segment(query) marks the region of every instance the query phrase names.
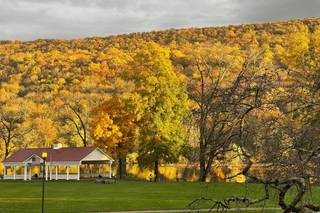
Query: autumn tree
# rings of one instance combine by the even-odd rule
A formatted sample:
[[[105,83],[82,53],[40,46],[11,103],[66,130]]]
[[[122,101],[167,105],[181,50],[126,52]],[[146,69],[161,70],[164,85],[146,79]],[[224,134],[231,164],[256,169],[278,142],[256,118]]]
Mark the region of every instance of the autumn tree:
[[[56,125],[53,120],[47,117],[43,116],[41,117],[36,118],[32,121],[32,125],[33,129],[31,133],[32,133],[32,139],[37,143],[29,144],[38,147],[46,148],[51,147],[54,142],[58,139],[58,133]]]
[[[277,73],[285,73],[286,78],[281,82],[282,88],[282,94],[276,98],[274,104],[281,116],[268,122],[269,127],[273,127],[273,131],[268,131],[268,137],[262,139],[260,143],[265,141],[265,139],[272,138],[272,144],[277,146],[279,149],[274,149],[271,157],[264,160],[269,163],[269,167],[272,173],[272,176],[262,177],[252,173],[251,167],[256,163],[255,156],[261,152],[253,152],[247,148],[242,149],[242,153],[247,164],[242,173],[252,180],[256,181],[276,190],[278,194],[278,203],[283,212],[316,212],[320,210],[320,206],[312,201],[312,199],[307,199],[307,193],[312,193],[312,188],[311,184],[319,181],[318,176],[318,169],[320,149],[318,132],[320,128],[319,117],[319,78],[318,71],[320,67],[317,55],[320,48],[320,43],[318,37],[320,31],[317,27],[314,32],[310,32],[305,26],[301,25],[293,29],[287,40],[279,47],[277,56],[278,68]],[[285,199],[291,188],[296,188],[291,199]],[[243,140],[244,148],[248,140]]]
[[[67,102],[64,106],[64,110],[61,116],[60,115],[60,120],[66,125],[70,125],[72,126],[72,130],[67,134],[75,135],[79,138],[82,143],[82,146],[85,147],[89,145],[88,136],[89,135],[88,124],[89,114],[87,109],[86,111],[87,106],[83,106],[78,102],[72,104],[68,103]]]
[[[320,206],[312,198],[313,184],[319,182],[319,172],[318,168],[320,155],[319,134],[320,127],[319,112],[319,81],[318,74],[319,66],[317,54],[320,44],[316,37],[320,34],[317,28],[313,33],[306,28],[302,26],[294,28],[287,40],[279,47],[274,63],[274,73],[281,77],[281,81],[277,82],[278,87],[273,88],[265,97],[270,100],[268,106],[252,113],[246,118],[247,122],[243,122],[239,131],[239,156],[245,165],[242,171],[238,175],[244,175],[248,181],[253,181],[264,186],[264,194],[259,200],[244,196],[234,196],[230,198],[226,198],[222,201],[214,201],[213,205],[223,210],[229,208],[232,202],[241,202],[249,206],[270,199],[270,188],[276,193],[277,203],[284,213],[319,212]],[[262,174],[256,173],[253,167],[261,164],[266,165]]]
[[[23,106],[18,104],[14,104],[10,103],[11,104],[6,104],[1,106],[0,109],[0,138],[4,146],[4,159],[6,159],[10,154],[12,149],[15,148],[20,139],[31,131],[31,128],[24,128],[23,124],[26,119],[26,115],[25,111],[22,110]]]
[[[232,144],[236,142],[237,138],[237,130],[242,121],[247,114],[261,106],[261,98],[270,83],[268,76],[264,71],[263,67],[267,61],[267,51],[258,51],[250,53],[246,56],[237,46],[226,46],[219,44],[214,45],[201,45],[193,49],[191,53],[186,53],[189,55],[185,60],[188,65],[185,71],[190,80],[188,85],[189,95],[193,103],[192,111],[198,125],[199,133],[199,142],[200,152],[199,156],[200,166],[200,180],[205,181],[211,170],[213,162],[224,157],[224,154],[232,148]]]
[[[132,92],[137,110],[140,116],[138,121],[139,129],[139,143],[138,148],[139,158],[138,156],[139,165],[154,168],[155,181],[159,181],[159,162],[173,162],[177,160],[181,146],[184,142],[185,132],[183,121],[187,113],[188,101],[183,77],[178,73],[174,73],[170,58],[170,51],[154,43],[148,43],[141,47],[134,57],[127,78],[134,83],[135,86]]]
[[[126,157],[129,152],[131,152],[135,144],[137,129],[136,122],[136,118],[133,106],[130,102],[130,98],[119,97],[115,95],[105,101],[95,108],[93,110],[91,114],[91,120],[90,124],[91,128],[91,134],[94,141],[94,145],[106,150],[118,159],[119,163],[119,175],[121,179],[125,173],[126,169],[125,165],[126,161]]]

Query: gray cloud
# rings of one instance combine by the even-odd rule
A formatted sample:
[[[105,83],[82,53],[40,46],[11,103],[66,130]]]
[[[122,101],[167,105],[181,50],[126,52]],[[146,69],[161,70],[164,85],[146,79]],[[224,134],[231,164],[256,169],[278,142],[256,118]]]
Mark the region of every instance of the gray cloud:
[[[128,33],[132,32],[158,30],[168,28],[197,27],[246,23],[253,23],[257,22],[319,16],[320,0],[44,0],[0,0],[0,39],[12,39],[31,40],[39,38],[77,38],[95,36],[106,36],[112,34]]]
[[[320,8],[320,0],[254,0],[231,0],[234,6],[235,10],[236,18],[241,22],[258,22],[278,20],[282,20],[295,18],[318,17],[320,16],[319,8]]]

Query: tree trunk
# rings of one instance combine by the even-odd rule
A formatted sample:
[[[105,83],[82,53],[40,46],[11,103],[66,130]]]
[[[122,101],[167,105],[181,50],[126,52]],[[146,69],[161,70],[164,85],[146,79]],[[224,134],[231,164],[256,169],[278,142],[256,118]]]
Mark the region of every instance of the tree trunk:
[[[83,123],[83,146],[86,147],[87,147],[88,143],[87,142],[86,129]],[[82,121],[81,122],[82,124]]]
[[[199,155],[200,167],[200,176],[199,180],[202,182],[205,182],[206,180],[206,158],[205,154],[206,150],[205,144],[204,137],[203,129],[201,127],[200,134],[200,151]]]
[[[206,117],[205,112],[203,106],[201,106],[201,111],[199,127],[200,133],[199,147],[200,147],[199,159],[200,167],[200,176],[199,180],[202,182],[205,182],[206,180],[206,139],[205,133],[206,123]],[[204,101],[204,96],[203,98],[204,91],[204,87],[203,78],[200,79],[202,79],[201,89],[202,88],[201,102],[203,103]],[[201,72],[201,76],[203,77],[202,74]]]
[[[5,143],[5,155],[4,157],[6,160],[9,155],[9,144],[11,143]]]
[[[126,174],[127,169],[125,168],[127,168],[126,161],[126,157],[124,157],[122,161],[123,163],[122,164],[123,176],[127,176],[127,172]]]
[[[204,76],[203,72],[199,70],[200,71],[201,79],[201,99],[200,112],[201,110],[199,127],[200,133],[200,151],[199,155],[200,167],[200,180],[201,182],[205,182],[206,180],[206,152],[206,146],[205,135],[206,119],[205,106],[204,108],[205,100],[205,85]]]
[[[9,151],[7,147],[5,149],[5,155],[4,157],[6,160],[9,154]]]
[[[154,166],[154,181],[157,182],[159,181],[159,163],[157,159],[154,163],[155,163]]]
[[[212,167],[212,165],[214,157],[212,156],[210,156],[206,163],[206,165],[203,176],[204,178],[203,182],[205,182],[208,175],[209,174],[210,174]]]
[[[123,173],[123,169],[122,167],[123,165],[121,156],[119,159],[119,179],[122,179]]]
[[[126,159],[125,157],[123,158],[120,157],[118,161],[119,163],[119,178],[122,179],[124,175],[125,177],[126,175]]]
[[[200,160],[200,179],[198,179],[202,182],[205,182],[206,178],[206,171],[205,160],[205,156],[204,151],[202,147],[200,147],[200,158],[199,156]]]
[[[83,147],[87,147],[87,143],[85,139],[82,140],[83,144]]]

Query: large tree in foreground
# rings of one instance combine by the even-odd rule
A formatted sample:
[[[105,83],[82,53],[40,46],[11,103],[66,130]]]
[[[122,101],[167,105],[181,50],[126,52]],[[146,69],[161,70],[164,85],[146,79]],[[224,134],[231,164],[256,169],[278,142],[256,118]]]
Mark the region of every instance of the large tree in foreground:
[[[267,58],[268,54],[268,49],[256,50],[246,54],[236,46],[231,46],[227,47],[220,44],[195,46],[191,52],[186,51],[187,55],[185,58],[187,64],[185,71],[189,78],[188,91],[193,104],[192,112],[199,130],[199,145],[200,151],[199,155],[200,169],[200,181],[206,181],[215,161],[224,157],[226,152],[230,151],[237,139],[238,134],[237,130],[242,121],[245,116],[262,105],[262,97],[271,86],[272,81],[267,71],[269,66]]]
[[[241,172],[235,175],[244,175],[248,181],[264,185],[264,194],[261,198],[253,199],[247,196],[231,196],[219,201],[211,199],[213,208],[218,208],[222,211],[232,207],[233,203],[242,203],[248,206],[258,203],[262,203],[271,198],[271,189],[274,194],[278,205],[284,213],[291,213],[320,212],[320,206],[312,197],[313,184],[319,183],[320,136],[319,138],[320,124],[319,98],[320,93],[319,86],[319,71],[320,65],[318,56],[320,51],[319,29],[312,33],[303,27],[295,30],[279,50],[276,58],[277,68],[273,71],[284,78],[279,82],[279,87],[272,90],[268,95],[272,99],[267,108],[251,114],[240,124],[238,143],[240,147],[237,151],[245,166]],[[263,174],[257,173],[254,168],[257,165],[265,165]],[[191,203],[190,207],[205,199],[201,198]]]
[[[138,125],[139,125],[138,151],[139,155],[138,160],[140,165],[154,169],[155,181],[159,180],[159,164],[162,162],[172,162],[177,161],[181,146],[184,142],[185,130],[183,122],[187,112],[188,98],[185,89],[184,79],[178,74],[174,72],[170,59],[170,51],[154,43],[149,43],[145,45],[135,54],[134,59],[130,66],[129,79],[134,83],[133,98],[139,117]]]

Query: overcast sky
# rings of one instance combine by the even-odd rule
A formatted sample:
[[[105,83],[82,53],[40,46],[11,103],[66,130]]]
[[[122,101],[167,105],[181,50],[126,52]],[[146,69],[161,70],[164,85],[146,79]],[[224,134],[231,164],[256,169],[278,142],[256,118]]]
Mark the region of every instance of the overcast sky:
[[[106,36],[112,34],[117,34],[157,30],[172,28],[199,27],[271,21],[320,16],[320,0],[0,0],[0,40],[14,39],[25,40],[32,40],[40,38],[58,38],[62,39],[79,38],[95,36]]]

